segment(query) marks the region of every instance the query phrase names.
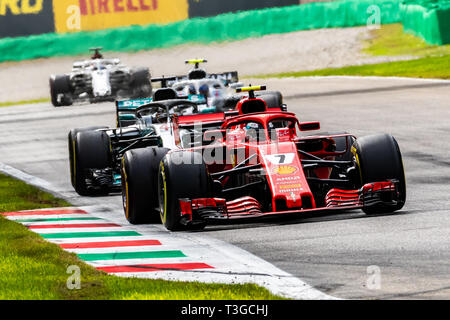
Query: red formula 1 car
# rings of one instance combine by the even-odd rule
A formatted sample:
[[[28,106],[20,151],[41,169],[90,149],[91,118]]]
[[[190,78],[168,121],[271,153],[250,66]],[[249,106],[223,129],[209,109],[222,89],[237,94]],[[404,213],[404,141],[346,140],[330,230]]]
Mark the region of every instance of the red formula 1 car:
[[[381,134],[358,138],[346,133],[309,135],[304,132],[321,129],[318,122],[301,123],[292,112],[268,111],[264,101],[254,97],[253,88],[247,88],[250,97],[239,102],[240,115],[225,119],[220,129],[204,132],[204,146],[168,152],[160,163],[152,163],[151,156],[146,159],[147,166],[143,166],[141,171],[137,170],[131,179],[137,180],[153,169],[153,190],[148,182],[142,181],[148,206],[142,210],[134,213],[142,217],[141,221],[155,220],[158,211],[149,209],[159,209],[161,221],[168,230],[201,229],[211,220],[226,220],[287,214],[294,215],[308,212],[344,209],[361,209],[368,214],[391,212],[402,209],[406,198],[406,186],[401,154],[397,142],[391,135]],[[136,198],[131,198],[125,185],[124,205],[126,213],[136,202]]]

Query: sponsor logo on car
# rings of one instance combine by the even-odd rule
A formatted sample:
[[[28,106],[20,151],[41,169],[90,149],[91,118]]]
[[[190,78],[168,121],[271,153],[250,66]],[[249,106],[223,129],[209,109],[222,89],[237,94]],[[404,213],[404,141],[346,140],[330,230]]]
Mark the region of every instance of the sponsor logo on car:
[[[286,165],[290,164],[294,161],[295,157],[295,154],[293,153],[287,153],[285,154],[267,155],[266,157],[272,164],[279,165]]]
[[[296,176],[289,176],[287,177],[277,177],[276,180],[278,182],[287,182],[289,183],[293,181],[291,180],[300,180],[300,177]]]
[[[278,166],[273,169],[273,173],[283,175],[292,174],[298,171],[298,168],[294,166],[286,165],[280,165],[282,166]]]
[[[282,190],[285,189],[288,189],[301,188],[301,184],[288,184],[286,185],[282,185],[278,187]]]
[[[133,100],[119,101],[118,103],[118,107],[121,108],[126,108],[133,107],[135,108],[152,102],[152,99],[136,99],[138,100]]]

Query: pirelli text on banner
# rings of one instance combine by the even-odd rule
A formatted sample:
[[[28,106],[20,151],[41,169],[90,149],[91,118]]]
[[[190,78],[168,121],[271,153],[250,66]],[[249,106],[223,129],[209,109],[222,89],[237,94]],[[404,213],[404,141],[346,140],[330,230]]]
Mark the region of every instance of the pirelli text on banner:
[[[188,0],[53,0],[53,7],[55,18],[55,26],[56,32],[62,33],[67,32],[90,31],[133,25],[141,25],[176,22],[188,18]]]

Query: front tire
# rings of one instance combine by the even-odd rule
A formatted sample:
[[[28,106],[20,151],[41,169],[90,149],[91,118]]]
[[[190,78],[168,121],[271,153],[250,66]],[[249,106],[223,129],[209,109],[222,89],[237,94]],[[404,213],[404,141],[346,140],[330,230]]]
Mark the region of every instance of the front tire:
[[[359,173],[360,183],[361,186],[368,183],[392,180],[398,180],[398,189],[399,195],[397,201],[397,205],[393,206],[388,206],[382,203],[372,206],[363,208],[363,211],[367,214],[389,213],[400,210],[404,205],[406,201],[406,184],[403,164],[400,149],[397,142],[394,137],[388,134],[380,134],[359,138],[357,139],[352,148],[355,159],[355,166]]]
[[[71,91],[70,84],[70,79],[68,75],[57,75],[55,76],[51,76],[49,82],[51,99],[53,106],[57,107],[64,106],[69,106],[73,104],[73,100],[70,96]]]
[[[158,183],[158,172],[161,159],[168,153],[169,149],[165,148],[151,147],[153,148],[138,149],[130,150],[125,153],[122,159],[122,166],[121,170],[122,180],[122,193],[123,205],[126,219],[132,224],[156,223],[161,221],[156,210],[159,206],[157,189]]]
[[[182,221],[179,199],[185,198],[192,199],[209,197],[211,192],[211,179],[208,173],[206,165],[200,153],[185,151],[180,151],[167,154],[163,159],[160,164],[158,182],[159,186],[158,191],[161,220],[165,227],[170,231],[179,231],[189,228]],[[206,222],[198,220],[191,225],[199,229],[205,228]]]

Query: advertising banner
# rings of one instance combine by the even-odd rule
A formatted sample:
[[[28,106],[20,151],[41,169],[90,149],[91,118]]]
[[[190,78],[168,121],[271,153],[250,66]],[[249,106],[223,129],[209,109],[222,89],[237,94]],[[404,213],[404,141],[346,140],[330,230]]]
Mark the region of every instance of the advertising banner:
[[[209,17],[218,15],[224,13],[260,9],[274,7],[280,7],[300,4],[300,0],[228,0],[189,0],[189,18],[198,17]]]
[[[54,0],[53,5],[55,20],[55,28],[58,33],[99,30],[118,27],[134,25],[163,24],[188,19],[188,4],[187,0]]]
[[[9,37],[26,36],[30,35],[54,32],[54,28],[52,4],[52,0],[0,0],[0,38]]]

